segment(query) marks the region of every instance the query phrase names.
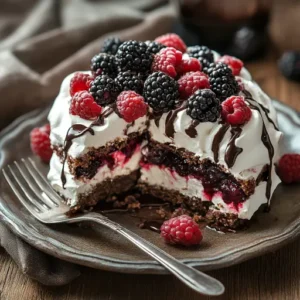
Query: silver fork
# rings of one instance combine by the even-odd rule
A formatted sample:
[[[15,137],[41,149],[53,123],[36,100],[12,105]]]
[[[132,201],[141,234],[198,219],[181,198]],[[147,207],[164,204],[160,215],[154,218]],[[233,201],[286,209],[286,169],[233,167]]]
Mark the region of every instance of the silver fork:
[[[90,212],[79,216],[69,217],[65,215],[69,211],[69,207],[62,202],[60,197],[53,189],[44,176],[40,172],[32,159],[27,159],[22,159],[20,163],[15,161],[13,167],[8,164],[7,169],[2,170],[4,176],[13,191],[20,201],[33,216],[43,223],[49,224],[60,223],[72,223],[86,221],[93,221],[109,228],[119,233],[153,258],[189,287],[198,292],[205,295],[216,296],[224,293],[224,287],[221,282],[193,268],[182,263],[167,253],[121,225],[111,220],[100,213]]]

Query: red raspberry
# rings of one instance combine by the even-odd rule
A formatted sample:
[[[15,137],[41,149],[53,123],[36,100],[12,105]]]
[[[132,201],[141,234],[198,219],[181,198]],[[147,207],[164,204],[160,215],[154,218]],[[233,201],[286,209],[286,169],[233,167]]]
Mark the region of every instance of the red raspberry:
[[[225,121],[232,125],[242,125],[249,121],[252,115],[252,111],[246,103],[243,96],[232,96],[228,98],[222,103],[222,116]]]
[[[102,110],[102,107],[97,104],[92,96],[89,92],[85,91],[81,91],[76,93],[74,93],[76,94],[72,97],[69,111],[72,115],[77,115],[84,119],[88,120],[97,118],[100,114]]]
[[[239,75],[242,68],[244,64],[243,63],[241,60],[235,57],[227,55],[225,55],[221,57],[217,60],[217,62],[221,62],[227,64],[231,69],[234,76],[238,76]]]
[[[187,48],[186,44],[184,42],[178,35],[173,33],[169,33],[158,37],[155,40],[155,41],[168,47],[172,47],[182,52],[182,53],[186,52]]]
[[[182,75],[189,72],[194,72],[201,71],[202,67],[200,62],[198,59],[191,57],[187,59],[183,59],[180,64],[177,68],[177,71],[178,75]]]
[[[176,77],[177,73],[176,68],[180,65],[182,58],[182,53],[174,48],[170,47],[168,47],[160,50],[160,52],[154,56],[153,62],[152,65],[152,71],[156,72],[159,71],[163,72],[172,77]]]
[[[287,183],[300,182],[300,154],[284,154],[279,161],[278,166],[278,173],[281,179],[284,183]]]
[[[51,125],[47,124],[42,127],[36,128],[33,129],[30,134],[30,138],[31,148],[33,152],[34,153],[40,157],[44,162],[48,163],[50,160],[53,152],[51,148],[50,139],[49,137],[50,133],[50,126]]]
[[[186,99],[188,98],[198,90],[201,89],[205,89],[210,88],[209,77],[204,73],[197,71],[199,72],[191,72],[184,75],[178,80],[179,90],[180,95],[181,99]]]
[[[175,217],[164,222],[161,228],[161,235],[167,243],[172,244],[178,244],[186,246],[196,245],[200,243],[202,239],[202,234],[198,225],[190,216],[186,215],[180,215],[182,216]]]
[[[127,123],[132,122],[141,117],[145,115],[146,115],[148,106],[143,97],[135,92],[133,91],[124,91],[119,94],[119,95],[116,102],[117,106],[117,108],[120,114]]]
[[[85,91],[89,90],[91,81],[93,80],[93,77],[91,75],[78,72],[74,74],[74,75],[70,82],[70,95],[72,96],[77,92],[81,91]]]

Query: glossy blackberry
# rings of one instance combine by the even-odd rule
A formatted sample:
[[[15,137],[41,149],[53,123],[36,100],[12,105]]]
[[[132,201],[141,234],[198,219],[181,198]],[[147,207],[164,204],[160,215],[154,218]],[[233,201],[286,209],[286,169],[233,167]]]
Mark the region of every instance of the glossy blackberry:
[[[175,108],[176,102],[179,98],[178,85],[174,79],[162,72],[155,72],[149,76],[145,82],[144,87],[144,91],[143,93],[145,100],[153,110],[162,112],[166,112]]]
[[[201,122],[214,122],[220,117],[221,107],[219,99],[216,96],[214,92],[209,89],[204,89],[198,90],[187,100],[187,114],[193,119],[197,120]]]
[[[108,75],[112,77],[116,76],[117,72],[117,69],[115,61],[115,57],[112,55],[107,54],[103,53],[101,53],[94,56],[91,61],[91,69],[95,74],[96,76],[101,75]]]
[[[282,56],[279,62],[279,68],[281,72],[286,78],[297,81],[300,81],[300,53],[291,51],[292,52],[285,52]]]
[[[132,40],[122,43],[115,56],[117,65],[120,71],[129,71],[144,72],[150,70],[153,58],[153,54],[148,50],[146,43]]]
[[[197,58],[201,63],[203,69],[209,66],[210,63],[214,62],[214,57],[212,52],[208,47],[204,46],[193,46],[188,48],[187,52],[190,57],[192,57]]]
[[[148,49],[152,54],[156,54],[157,53],[162,49],[166,47],[166,46],[157,42],[153,41],[146,41],[145,43],[147,44],[148,48]]]
[[[119,73],[115,80],[121,87],[123,92],[124,91],[127,90],[131,90],[141,94],[143,90],[144,81],[142,80],[141,76],[138,75],[127,71],[128,72]]]
[[[209,79],[211,87],[211,89],[221,101],[223,101],[227,98],[234,95],[237,95],[240,89],[238,83],[232,73],[232,70],[225,64],[220,62],[215,64],[211,64],[207,70],[207,74],[209,75]]]
[[[104,106],[114,102],[121,91],[121,88],[113,79],[106,75],[101,75],[96,77],[94,81],[91,83],[90,90],[89,90],[96,102],[102,106]]]
[[[119,47],[122,43],[122,41],[118,38],[114,37],[110,37],[106,39],[105,40],[102,47],[100,52],[103,52],[109,54],[115,55]]]

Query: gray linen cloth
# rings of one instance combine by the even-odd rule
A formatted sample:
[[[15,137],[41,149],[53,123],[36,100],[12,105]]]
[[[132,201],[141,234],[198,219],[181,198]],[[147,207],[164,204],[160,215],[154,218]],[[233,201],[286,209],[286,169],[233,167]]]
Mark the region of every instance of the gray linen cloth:
[[[91,57],[98,53],[104,39],[109,35],[117,36],[124,40],[131,39],[144,40],[153,39],[157,36],[170,31],[174,17],[174,12],[171,6],[165,0],[140,0],[94,1],[74,0],[70,1],[48,0],[2,0],[0,14],[0,89],[1,101],[5,102],[5,106],[2,105],[0,115],[0,128],[6,125],[16,117],[35,108],[44,106],[52,101],[57,94],[62,80],[67,75],[75,71],[88,69]],[[18,265],[22,271],[32,278],[46,285],[64,285],[80,275],[80,267],[50,256],[34,248],[16,236],[0,222],[0,243]]]

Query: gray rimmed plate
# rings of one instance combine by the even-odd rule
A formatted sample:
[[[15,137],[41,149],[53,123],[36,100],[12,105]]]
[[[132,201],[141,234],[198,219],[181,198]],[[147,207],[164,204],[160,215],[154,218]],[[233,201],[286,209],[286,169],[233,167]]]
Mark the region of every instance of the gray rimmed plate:
[[[5,182],[4,178],[0,175],[0,218],[13,232],[38,249],[54,256],[71,262],[96,268],[114,271],[133,273],[167,273],[163,268],[120,236],[100,226],[94,226],[87,228],[65,225],[48,226],[37,221],[22,207]],[[285,186],[279,185],[272,200],[271,212],[267,213],[260,213],[255,216],[249,229],[236,233],[222,234],[209,229],[204,229],[204,239],[199,249],[185,249],[173,247],[164,244],[157,233],[139,229],[135,219],[126,214],[111,215],[111,218],[123,224],[189,265],[197,267],[203,270],[210,270],[232,265],[276,249],[300,236],[300,185]],[[32,128],[45,123],[48,109],[43,110],[36,110],[21,117],[0,133],[0,168],[23,157],[31,156],[29,141],[29,133]],[[283,146],[285,151],[294,152],[300,152],[300,117],[295,111],[281,103],[274,101],[278,114],[280,128],[285,134]],[[34,158],[42,171],[46,173],[48,167]]]

